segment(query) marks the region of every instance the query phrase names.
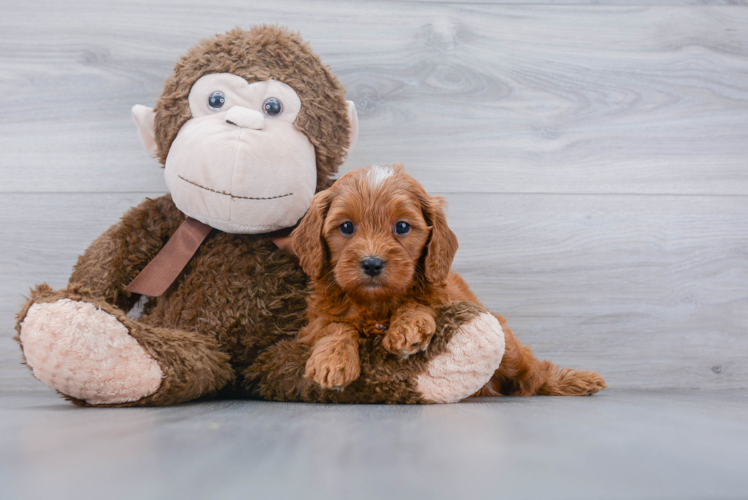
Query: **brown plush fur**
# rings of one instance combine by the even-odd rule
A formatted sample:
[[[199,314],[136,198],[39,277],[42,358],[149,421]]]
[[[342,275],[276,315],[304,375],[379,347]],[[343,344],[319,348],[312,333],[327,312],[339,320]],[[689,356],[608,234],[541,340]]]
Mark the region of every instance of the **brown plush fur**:
[[[302,269],[264,235],[235,235],[212,230],[178,278],[162,296],[148,300],[138,321],[125,316],[140,298],[124,289],[164,246],[185,218],[176,207],[169,195],[146,200],[126,213],[119,222],[97,238],[80,258],[65,290],[56,291],[43,284],[36,288],[16,320],[19,334],[30,305],[66,298],[91,303],[117,318],[159,365],[165,377],[156,393],[137,401],[116,406],[159,405],[177,403],[215,394],[246,395],[287,400],[369,402],[420,402],[411,379],[423,370],[432,350],[405,362],[389,362],[379,366],[383,353],[377,344],[361,350],[365,362],[359,386],[342,397],[308,388],[309,383],[297,373],[304,367],[306,347],[293,340],[305,322],[307,278]],[[331,185],[331,177],[345,157],[349,128],[343,87],[298,36],[276,27],[257,27],[248,31],[236,30],[201,43],[180,60],[157,105],[156,134],[161,162],[165,160],[170,146],[180,127],[190,116],[187,98],[191,85],[203,74],[230,71],[252,82],[273,77],[295,88],[303,105],[295,125],[307,135],[317,151],[318,189]],[[440,342],[446,342],[455,328],[474,317],[475,306],[446,310],[437,319],[439,341],[432,342],[432,349],[438,354]]]
[[[304,375],[324,388],[344,387],[359,377],[358,344],[360,337],[383,336],[382,347],[393,354],[405,357],[426,349],[435,331],[436,308],[460,301],[479,302],[463,280],[449,270],[457,248],[457,240],[447,225],[442,198],[430,196],[399,164],[391,167],[367,167],[346,174],[329,189],[315,196],[310,211],[293,234],[293,242],[305,271],[315,278],[308,310],[309,325],[303,329],[301,340],[312,347]],[[506,329],[507,354],[492,380],[481,394],[541,394],[574,395],[591,394],[605,387],[603,379],[596,373],[559,368],[547,361],[540,362]],[[380,258],[384,265],[379,274],[369,275],[363,269],[366,259]],[[407,223],[410,229],[404,234],[397,234],[397,223]],[[353,234],[344,234],[341,224],[352,224],[347,230]]]
[[[173,75],[167,80],[162,94],[155,107],[156,117],[155,136],[159,149],[158,157],[164,165],[171,145],[182,125],[191,118],[188,97],[193,84],[203,75],[217,73],[232,73],[242,77],[250,83],[272,79],[285,83],[295,90],[301,101],[301,108],[294,125],[307,135],[315,149],[318,173],[317,190],[324,189],[332,183],[331,179],[345,159],[349,138],[349,128],[344,89],[337,79],[298,34],[279,27],[262,25],[246,30],[237,29],[203,41],[191,49],[177,62]]]
[[[56,292],[44,285],[38,287],[18,317],[17,331],[31,304],[66,298],[90,302],[115,316],[157,361],[166,377],[157,393],[136,404],[167,404],[190,400],[228,387],[252,362],[258,353],[282,339],[292,339],[303,325],[307,280],[301,269],[263,235],[234,235],[213,230],[175,283],[160,298],[149,300],[138,322],[124,316],[138,298],[123,289],[162,247],[184,218],[167,195],[144,203],[127,212],[120,222],[99,237],[79,259],[66,290]]]
[[[127,212],[122,220],[96,239],[79,259],[66,290],[55,292],[43,285],[34,292],[18,317],[17,331],[31,304],[66,297],[91,302],[120,319],[139,342],[158,362],[166,377],[157,393],[134,404],[166,404],[188,400],[226,388],[241,387],[241,374],[262,350],[282,339],[293,338],[303,325],[307,278],[297,266],[264,235],[238,235],[212,231],[175,283],[160,298],[149,300],[139,321],[128,320],[125,315],[140,298],[124,289],[159,251],[185,218],[168,195],[147,201]],[[293,87],[301,99],[302,107],[295,124],[315,146],[318,174],[318,190],[329,186],[333,175],[345,157],[349,139],[349,127],[344,87],[298,35],[278,27],[258,26],[246,31],[238,29],[201,42],[179,60],[156,106],[155,128],[160,160],[164,164],[171,144],[183,124],[191,117],[188,98],[192,84],[205,74],[228,72],[243,76],[249,83],[274,78]]]
[[[437,316],[437,332],[428,350],[405,361],[388,355],[381,345],[381,338],[361,339],[362,377],[343,392],[323,390],[302,377],[309,347],[295,339],[305,321],[306,299],[308,295],[307,277],[301,269],[263,235],[235,235],[214,231],[208,237],[181,276],[163,296],[148,302],[139,321],[127,318],[125,312],[138,298],[123,291],[124,287],[168,239],[184,217],[168,195],[143,203],[127,212],[120,222],[106,232],[80,257],[67,289],[56,291],[45,285],[38,286],[17,316],[17,332],[31,305],[65,298],[90,302],[118,319],[159,364],[166,377],[155,394],[132,403],[95,406],[129,406],[174,404],[214,394],[243,395],[289,401],[369,403],[424,403],[414,387],[415,377],[424,370],[429,360],[445,350],[446,344],[458,327],[485,310],[473,304],[457,304],[441,310]],[[84,401],[65,396],[76,404],[87,405]]]

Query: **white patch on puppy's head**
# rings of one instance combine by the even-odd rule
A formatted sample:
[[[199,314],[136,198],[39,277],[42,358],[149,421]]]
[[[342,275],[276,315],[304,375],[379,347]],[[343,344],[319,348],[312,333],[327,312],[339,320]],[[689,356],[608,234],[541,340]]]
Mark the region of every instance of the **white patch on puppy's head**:
[[[370,184],[372,188],[378,188],[383,184],[385,180],[394,174],[394,170],[388,166],[384,167],[382,166],[374,165],[367,174]]]

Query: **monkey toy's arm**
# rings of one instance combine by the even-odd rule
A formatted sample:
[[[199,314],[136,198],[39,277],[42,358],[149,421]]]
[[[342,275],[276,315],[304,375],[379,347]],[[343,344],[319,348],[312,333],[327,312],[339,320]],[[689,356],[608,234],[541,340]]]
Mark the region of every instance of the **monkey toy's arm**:
[[[140,296],[125,291],[125,288],[155,256],[184,220],[184,216],[175,207],[170,196],[166,195],[155,199],[147,199],[139,205],[126,212],[122,219],[97,238],[80,257],[69,280],[69,287],[87,291],[90,296],[101,299],[126,311],[131,309]]]
[[[410,356],[406,359],[391,354],[382,347],[383,335],[361,337],[358,342],[361,376],[343,388],[326,389],[304,376],[306,363],[312,350],[308,344],[297,340],[283,340],[264,351],[245,372],[243,383],[247,391],[253,396],[271,400],[335,403],[441,403],[458,401],[473,394],[486,384],[499,365],[504,351],[504,336],[498,320],[486,310],[470,302],[460,302],[435,309],[436,330],[426,350]]]

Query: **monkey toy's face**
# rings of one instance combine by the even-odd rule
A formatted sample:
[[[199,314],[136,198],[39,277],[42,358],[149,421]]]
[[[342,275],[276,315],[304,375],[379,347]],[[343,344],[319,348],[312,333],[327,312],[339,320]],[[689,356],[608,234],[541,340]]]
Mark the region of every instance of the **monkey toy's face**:
[[[318,171],[315,150],[307,135],[294,125],[302,106],[302,100],[291,86],[273,79],[249,83],[246,79],[231,73],[212,73],[200,77],[191,87],[188,98],[190,117],[182,124],[170,146],[164,163],[166,183],[176,206],[187,215],[217,229],[230,233],[247,234],[265,233],[294,226],[307,211],[318,184]],[[154,157],[160,152],[155,137],[155,114],[152,108],[138,105],[133,108],[133,115],[145,146]],[[348,151],[357,137],[357,118],[353,102],[346,102],[347,108],[344,113],[348,120]]]
[[[232,233],[261,233],[294,225],[307,210],[316,187],[317,175],[314,148],[305,134],[294,127],[294,122],[300,110],[301,102],[295,91],[289,86],[273,79],[250,84],[241,77],[228,73],[204,75],[194,84],[189,95],[189,105],[192,116],[181,128],[171,146],[165,165],[165,180],[177,207],[188,215],[215,228]]]

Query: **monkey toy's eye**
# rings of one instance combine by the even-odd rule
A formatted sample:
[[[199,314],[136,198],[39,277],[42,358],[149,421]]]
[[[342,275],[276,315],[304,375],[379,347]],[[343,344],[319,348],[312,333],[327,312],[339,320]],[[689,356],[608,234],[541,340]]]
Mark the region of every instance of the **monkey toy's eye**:
[[[355,229],[353,223],[349,221],[344,223],[339,226],[340,232],[345,236],[350,236],[354,233]]]
[[[275,117],[280,115],[283,111],[283,107],[282,102],[278,99],[274,97],[269,97],[271,98],[266,99],[262,107],[265,114],[271,117]]]
[[[409,233],[411,229],[411,227],[408,223],[401,221],[400,221],[396,223],[395,228],[395,232],[399,235],[405,235]]]
[[[218,111],[224,106],[225,102],[225,94],[220,91],[215,91],[208,97],[208,107],[213,111]]]

